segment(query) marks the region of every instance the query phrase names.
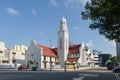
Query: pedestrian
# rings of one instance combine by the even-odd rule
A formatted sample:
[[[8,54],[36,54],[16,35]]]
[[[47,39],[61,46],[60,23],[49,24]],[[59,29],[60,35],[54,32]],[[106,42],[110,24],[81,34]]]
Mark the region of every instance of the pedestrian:
[[[66,71],[66,65],[64,65],[64,71]]]
[[[77,63],[77,68],[78,70],[79,66]]]

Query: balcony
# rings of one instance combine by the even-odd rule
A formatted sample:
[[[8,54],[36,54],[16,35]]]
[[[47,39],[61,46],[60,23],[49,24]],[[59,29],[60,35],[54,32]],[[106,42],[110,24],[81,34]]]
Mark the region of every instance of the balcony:
[[[53,63],[53,61],[49,61],[49,63]]]
[[[44,59],[43,63],[47,63],[49,61],[45,61]]]

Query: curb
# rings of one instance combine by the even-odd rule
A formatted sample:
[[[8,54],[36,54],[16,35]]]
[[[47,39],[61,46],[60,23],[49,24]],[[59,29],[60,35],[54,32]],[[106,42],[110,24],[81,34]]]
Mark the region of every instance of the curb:
[[[115,73],[116,80],[120,80],[120,73]]]

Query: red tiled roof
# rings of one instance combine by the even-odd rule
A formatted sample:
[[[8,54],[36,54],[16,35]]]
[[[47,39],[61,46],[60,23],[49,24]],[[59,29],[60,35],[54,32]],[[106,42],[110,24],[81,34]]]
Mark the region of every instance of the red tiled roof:
[[[78,54],[79,53],[79,49],[81,45],[72,45],[70,46],[69,47],[69,51],[68,55],[74,54]],[[78,58],[69,58],[65,61],[67,62],[71,62],[71,63],[79,61],[78,60]]]
[[[77,62],[78,60],[78,58],[69,58],[68,57],[67,62]]]
[[[71,45],[73,46],[69,46],[69,53],[67,54],[78,54],[79,53],[79,49],[81,45]]]
[[[54,57],[58,57],[57,48],[54,48],[52,49],[48,47],[38,44],[37,45],[38,47],[43,49],[43,56],[49,56]],[[73,54],[78,54],[79,53],[79,49],[81,45],[80,44],[78,45],[73,45],[69,46],[69,51],[68,55]]]
[[[52,49],[45,46],[39,45],[41,44],[37,44],[38,47],[43,49],[43,56],[56,57],[57,57],[56,50],[57,49]]]
[[[53,48],[52,50],[55,55],[57,55],[57,48]]]

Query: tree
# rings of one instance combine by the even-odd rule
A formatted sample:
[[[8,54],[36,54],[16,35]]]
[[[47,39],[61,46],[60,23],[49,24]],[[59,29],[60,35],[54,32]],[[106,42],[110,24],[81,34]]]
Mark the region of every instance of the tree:
[[[115,56],[111,58],[112,62],[116,63],[120,62],[120,56]]]
[[[87,20],[90,19],[92,21],[89,27],[90,28],[93,30],[96,30],[96,28],[99,32],[99,34],[103,35],[110,40],[115,40],[116,42],[120,42],[120,0],[91,0],[91,2],[87,2],[85,6],[85,11],[83,11],[81,12],[82,18],[83,20]]]

